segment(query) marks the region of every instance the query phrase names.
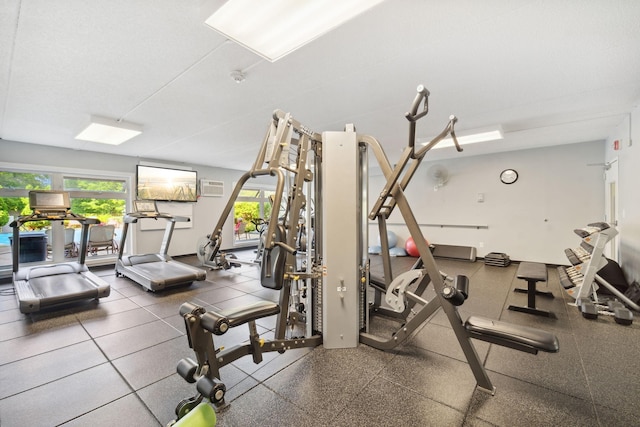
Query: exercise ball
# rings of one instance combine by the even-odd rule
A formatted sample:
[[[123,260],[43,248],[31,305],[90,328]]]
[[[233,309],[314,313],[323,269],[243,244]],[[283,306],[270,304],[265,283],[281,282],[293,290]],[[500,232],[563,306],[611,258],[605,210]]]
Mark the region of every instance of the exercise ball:
[[[368,253],[377,255],[381,254],[381,246],[370,246],[368,249]]]
[[[396,246],[398,242],[398,239],[395,233],[391,231],[387,231],[387,236],[389,247],[390,248],[392,248]],[[379,237],[378,242],[378,243],[381,247],[381,242]]]
[[[399,247],[393,247],[389,249],[389,255],[393,257],[402,257],[407,256],[407,252],[403,248]]]
[[[405,245],[405,249],[408,255],[414,257],[418,257],[420,256],[419,251],[417,247],[413,238],[409,237],[406,242]],[[424,241],[429,245],[428,241]]]

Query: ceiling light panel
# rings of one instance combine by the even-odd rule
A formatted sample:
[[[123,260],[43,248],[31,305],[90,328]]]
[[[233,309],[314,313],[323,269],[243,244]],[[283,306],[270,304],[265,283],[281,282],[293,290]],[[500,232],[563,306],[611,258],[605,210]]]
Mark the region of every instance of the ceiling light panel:
[[[135,124],[96,116],[92,116],[90,124],[74,138],[80,140],[107,144],[114,145],[118,145],[142,133],[142,126]]]
[[[308,43],[338,27],[349,20],[378,4],[384,0],[343,0],[327,2],[322,1],[280,0],[229,0],[206,20],[206,24],[223,35],[270,61],[274,62]]]

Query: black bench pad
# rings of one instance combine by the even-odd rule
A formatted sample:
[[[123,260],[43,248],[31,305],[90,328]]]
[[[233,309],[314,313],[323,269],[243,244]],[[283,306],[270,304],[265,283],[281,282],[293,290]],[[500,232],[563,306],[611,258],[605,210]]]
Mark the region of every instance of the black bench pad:
[[[218,312],[212,311],[208,311],[202,315],[201,322],[202,327],[210,332],[219,335],[216,331],[216,325],[219,325],[221,320],[225,319],[231,328],[239,326],[252,320],[256,320],[265,317],[280,313],[280,306],[274,302],[268,301],[259,301],[253,304]]]
[[[280,312],[280,308],[277,303],[269,301],[260,301],[253,304],[237,308],[226,310],[222,312],[228,318],[230,326],[234,327],[247,322],[251,320],[255,320],[277,314]]]
[[[528,305],[525,307],[511,305],[507,308],[510,310],[548,317],[555,318],[555,314],[548,311],[542,310],[536,308],[536,294],[550,298],[554,298],[551,292],[536,290],[536,284],[541,281],[546,283],[547,279],[547,264],[530,262],[521,262],[517,271],[517,277],[527,281],[527,289],[515,288],[514,292],[528,293]]]
[[[547,281],[547,270],[546,265],[542,263],[526,262],[521,262],[518,268],[517,273],[517,277],[520,279],[538,281]]]
[[[253,304],[227,310],[219,312],[209,311],[203,314],[201,318],[201,327],[214,333],[215,325],[219,324],[221,319],[226,319],[230,328],[241,325],[250,321],[277,314],[281,311],[277,303],[269,301],[260,301]]]
[[[538,350],[548,352],[554,353],[559,351],[559,343],[556,336],[543,330],[485,318],[477,316],[470,316],[465,323],[465,328],[471,337],[477,339],[531,353],[536,354]]]

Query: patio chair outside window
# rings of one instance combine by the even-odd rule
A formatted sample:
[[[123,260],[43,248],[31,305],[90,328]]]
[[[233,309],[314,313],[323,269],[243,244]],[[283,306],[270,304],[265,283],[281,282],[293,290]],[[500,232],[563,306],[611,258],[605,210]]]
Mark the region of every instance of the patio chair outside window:
[[[65,241],[64,245],[65,257],[78,257],[78,247],[75,241],[75,230],[72,228],[64,228],[64,237]],[[49,253],[52,251],[52,229],[46,229],[47,243],[47,249]]]
[[[97,255],[100,250],[105,250],[107,254],[111,251],[111,253],[115,253],[118,248],[114,238],[115,238],[115,225],[95,225],[90,227],[88,241],[87,252],[92,255]]]
[[[245,239],[249,236],[246,230],[246,224],[242,220],[241,218],[237,224],[236,223],[235,231],[237,239],[241,239],[243,236]]]

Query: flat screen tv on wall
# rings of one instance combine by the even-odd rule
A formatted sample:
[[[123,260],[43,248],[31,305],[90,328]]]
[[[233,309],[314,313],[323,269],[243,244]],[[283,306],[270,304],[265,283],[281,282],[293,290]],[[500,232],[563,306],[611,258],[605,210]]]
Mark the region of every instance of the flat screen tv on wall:
[[[197,202],[197,171],[183,170],[151,166],[137,165],[137,176],[136,193],[137,199],[176,202]]]

